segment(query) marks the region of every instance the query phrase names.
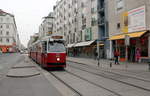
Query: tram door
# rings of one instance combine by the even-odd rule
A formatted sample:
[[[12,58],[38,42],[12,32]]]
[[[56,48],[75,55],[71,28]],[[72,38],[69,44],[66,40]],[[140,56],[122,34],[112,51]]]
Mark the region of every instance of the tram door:
[[[45,64],[46,62],[47,49],[47,42],[45,41],[43,42],[42,43],[42,64]]]

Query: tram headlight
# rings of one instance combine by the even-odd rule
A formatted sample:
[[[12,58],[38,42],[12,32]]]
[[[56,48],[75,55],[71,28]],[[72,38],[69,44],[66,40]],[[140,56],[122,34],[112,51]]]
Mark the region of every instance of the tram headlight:
[[[60,61],[60,58],[57,58],[57,61]]]

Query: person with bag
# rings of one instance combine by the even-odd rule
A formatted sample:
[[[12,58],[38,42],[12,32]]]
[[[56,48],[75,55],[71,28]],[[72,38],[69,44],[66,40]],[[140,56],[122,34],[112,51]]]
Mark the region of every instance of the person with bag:
[[[118,64],[119,66],[119,58],[120,54],[118,50],[117,49],[114,53],[115,60],[115,64]]]

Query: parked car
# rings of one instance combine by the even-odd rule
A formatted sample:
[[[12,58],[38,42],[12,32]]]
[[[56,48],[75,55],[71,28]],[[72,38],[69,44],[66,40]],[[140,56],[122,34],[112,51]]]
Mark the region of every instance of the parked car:
[[[21,50],[20,53],[21,54],[23,54],[25,52]]]

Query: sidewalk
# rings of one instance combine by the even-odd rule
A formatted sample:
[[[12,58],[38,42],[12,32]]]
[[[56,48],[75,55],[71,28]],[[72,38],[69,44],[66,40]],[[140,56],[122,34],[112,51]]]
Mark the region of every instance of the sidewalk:
[[[105,59],[100,59],[99,62],[99,67],[110,69],[110,62],[112,65],[111,69],[113,69],[118,70],[116,69],[120,70],[124,70],[139,71],[148,71],[149,66],[147,65],[149,64],[143,63],[138,63],[124,62],[120,62],[119,61],[120,65],[116,65],[115,66],[114,61]],[[78,63],[87,64],[88,65],[97,67],[98,65],[98,61],[90,58],[85,58],[71,57],[67,57],[67,61],[77,62]]]

